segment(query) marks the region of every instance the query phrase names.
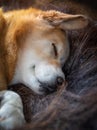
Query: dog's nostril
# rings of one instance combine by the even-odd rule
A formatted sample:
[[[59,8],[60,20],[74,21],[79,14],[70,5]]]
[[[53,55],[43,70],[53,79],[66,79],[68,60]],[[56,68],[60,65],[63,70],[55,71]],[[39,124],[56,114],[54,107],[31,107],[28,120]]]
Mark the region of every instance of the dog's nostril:
[[[62,85],[64,81],[65,80],[61,77],[57,77],[57,85]]]

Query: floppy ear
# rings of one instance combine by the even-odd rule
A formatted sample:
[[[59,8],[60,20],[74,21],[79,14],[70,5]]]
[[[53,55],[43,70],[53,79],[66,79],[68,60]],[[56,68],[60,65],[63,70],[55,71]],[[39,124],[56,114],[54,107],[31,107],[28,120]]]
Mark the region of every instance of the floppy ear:
[[[67,30],[79,29],[83,28],[88,25],[89,20],[86,16],[82,15],[73,15],[62,13],[58,11],[51,10],[51,11],[44,12],[42,16],[43,19],[49,22],[49,24],[50,24],[57,27]]]

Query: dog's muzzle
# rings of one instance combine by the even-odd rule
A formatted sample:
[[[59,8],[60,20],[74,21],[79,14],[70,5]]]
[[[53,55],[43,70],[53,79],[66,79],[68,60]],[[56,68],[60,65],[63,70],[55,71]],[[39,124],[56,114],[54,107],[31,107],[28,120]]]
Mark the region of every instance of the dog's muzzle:
[[[50,85],[46,83],[41,83],[40,81],[41,86],[40,84],[40,91],[42,91],[47,94],[49,94],[56,91],[58,87],[62,85],[64,83],[64,79],[61,77],[57,77],[56,80],[55,84],[51,85]]]

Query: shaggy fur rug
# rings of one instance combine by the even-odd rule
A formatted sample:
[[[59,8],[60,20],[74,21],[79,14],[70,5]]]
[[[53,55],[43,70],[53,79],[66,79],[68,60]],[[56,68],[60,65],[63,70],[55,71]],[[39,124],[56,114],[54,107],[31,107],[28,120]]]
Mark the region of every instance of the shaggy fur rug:
[[[91,22],[89,26],[86,28],[82,30],[78,31],[68,31],[69,38],[70,44],[70,55],[68,60],[65,65],[64,64],[63,70],[66,76],[66,81],[67,81],[66,85],[61,87],[60,89],[53,93],[48,95],[43,96],[39,96],[35,94],[28,88],[22,84],[18,84],[13,86],[10,86],[9,89],[14,91],[18,93],[21,97],[23,102],[24,108],[24,112],[25,118],[28,124],[21,129],[28,130],[96,130],[97,128],[97,24],[93,22]],[[63,7],[63,12],[65,12],[64,8]]]

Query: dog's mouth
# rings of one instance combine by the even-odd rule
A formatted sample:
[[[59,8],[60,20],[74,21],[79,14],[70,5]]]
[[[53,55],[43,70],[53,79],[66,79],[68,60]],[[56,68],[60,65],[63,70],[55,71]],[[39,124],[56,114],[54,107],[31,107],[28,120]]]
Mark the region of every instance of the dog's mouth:
[[[55,92],[57,90],[57,86],[53,85],[49,85],[45,83],[41,83],[40,88],[39,90],[45,94],[49,94]]]
[[[54,92],[57,91],[58,87],[62,85],[63,83],[63,81],[59,83],[61,84],[54,83],[51,85],[50,85],[47,83],[42,83],[42,82],[38,80],[38,81],[40,84],[40,86],[39,91],[45,94],[49,94]]]

